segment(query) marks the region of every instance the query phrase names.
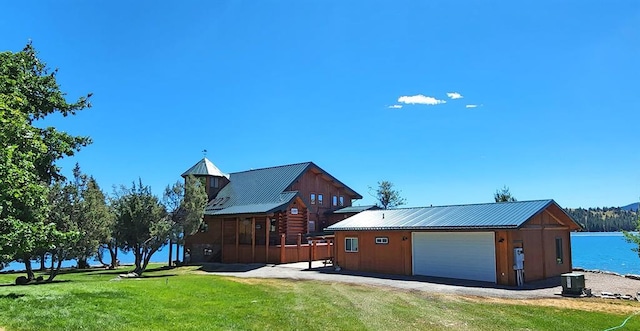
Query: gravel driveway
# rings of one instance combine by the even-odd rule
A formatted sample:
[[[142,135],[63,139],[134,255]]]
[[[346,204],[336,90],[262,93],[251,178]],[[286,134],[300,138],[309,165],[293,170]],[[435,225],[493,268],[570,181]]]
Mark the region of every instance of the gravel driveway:
[[[310,270],[307,262],[275,265],[271,264],[222,264],[214,263],[202,265],[201,270],[206,273],[227,276],[251,278],[272,278],[306,280],[316,280],[330,282],[338,282],[376,286],[393,287],[402,289],[447,294],[516,299],[539,298],[559,298],[562,290],[560,277],[527,283],[522,287],[501,286],[491,283],[431,277],[392,275],[350,271],[344,270],[336,271],[331,267],[324,267],[320,261],[314,261]],[[585,286],[591,289],[594,295],[599,296],[604,292],[609,293],[636,296],[640,289],[640,281],[613,274],[585,271],[581,271],[585,276]]]
[[[308,270],[308,262],[275,265],[271,264],[204,264],[201,269],[204,273],[227,276],[251,278],[272,278],[306,280],[316,280],[330,282],[339,282],[375,286],[393,287],[402,289],[447,294],[516,299],[541,298],[559,298],[562,290],[560,277],[528,283],[521,287],[504,286],[483,282],[438,278],[432,277],[391,275],[349,271],[345,270],[336,271],[331,267],[324,267],[321,262],[313,262],[312,268]],[[592,289],[593,294],[598,295],[603,291],[607,292],[632,295],[635,299],[636,293],[640,291],[640,281],[615,275],[587,272],[583,272],[585,276],[585,286]]]

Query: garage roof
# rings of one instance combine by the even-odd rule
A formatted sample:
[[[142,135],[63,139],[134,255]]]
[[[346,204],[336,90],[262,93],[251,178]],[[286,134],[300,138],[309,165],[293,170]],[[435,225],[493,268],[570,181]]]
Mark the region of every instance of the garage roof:
[[[363,230],[386,230],[427,229],[437,230],[456,229],[507,229],[518,228],[533,216],[541,212],[551,205],[555,205],[562,210],[552,199],[544,200],[509,202],[429,207],[393,209],[389,210],[367,210],[346,219],[327,228],[330,231]]]

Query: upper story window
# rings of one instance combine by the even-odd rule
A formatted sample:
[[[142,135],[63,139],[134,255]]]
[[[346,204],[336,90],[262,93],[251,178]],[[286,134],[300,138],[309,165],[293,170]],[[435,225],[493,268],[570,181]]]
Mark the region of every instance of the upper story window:
[[[332,206],[337,206],[338,201],[337,200],[337,196],[333,195],[332,198]]]
[[[219,178],[217,177],[211,177],[210,180],[210,188],[218,188],[219,186]]]
[[[316,195],[315,193],[311,193],[310,196],[310,204],[314,205],[315,203],[316,205]]]
[[[323,203],[323,194],[319,194],[318,193],[317,198],[318,205],[322,205]]]
[[[339,206],[344,206],[344,198],[343,196],[339,196],[339,200],[338,203],[339,201]]]

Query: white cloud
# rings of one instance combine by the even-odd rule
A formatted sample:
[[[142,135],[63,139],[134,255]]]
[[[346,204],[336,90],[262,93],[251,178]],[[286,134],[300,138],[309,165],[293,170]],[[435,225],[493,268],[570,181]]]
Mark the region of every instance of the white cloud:
[[[388,106],[388,108],[393,109],[399,109],[403,107],[402,105],[394,104],[395,105]]]
[[[449,92],[445,94],[447,95],[447,96],[452,99],[460,99],[464,97],[459,93],[457,92]]]
[[[476,108],[479,106],[475,104],[468,104],[464,107],[469,108]]]
[[[420,95],[408,96],[400,96],[397,101],[400,103],[409,104],[416,104],[435,105],[439,104],[446,103],[446,101],[437,99],[436,98],[419,94]]]

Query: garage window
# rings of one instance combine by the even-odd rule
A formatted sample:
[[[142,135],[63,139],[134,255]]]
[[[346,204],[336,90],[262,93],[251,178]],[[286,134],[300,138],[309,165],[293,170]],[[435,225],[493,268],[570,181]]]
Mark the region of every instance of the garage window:
[[[375,239],[375,243],[378,244],[388,244],[389,240],[388,241],[388,237],[376,237]]]
[[[345,238],[345,251],[348,252],[358,252],[358,238]]]
[[[559,237],[555,239],[556,249],[556,258],[557,264],[563,264],[563,251],[562,238],[559,238]]]

